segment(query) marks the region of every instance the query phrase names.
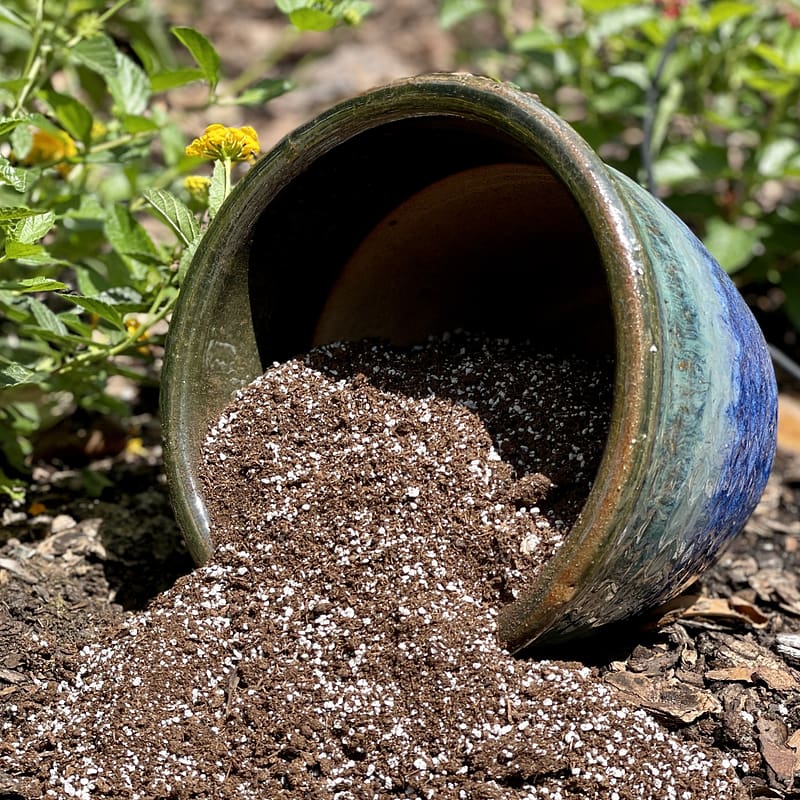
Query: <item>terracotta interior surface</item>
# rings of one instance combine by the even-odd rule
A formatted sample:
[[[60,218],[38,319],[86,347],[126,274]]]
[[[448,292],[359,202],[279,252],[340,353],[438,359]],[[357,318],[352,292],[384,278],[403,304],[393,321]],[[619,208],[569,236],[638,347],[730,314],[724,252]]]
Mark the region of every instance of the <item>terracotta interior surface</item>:
[[[569,272],[557,254],[561,251],[572,252],[582,263],[593,263],[593,243],[573,199],[545,166],[501,163],[476,167],[448,176],[415,194],[387,215],[367,236],[344,267],[324,305],[314,336],[315,344],[372,337],[385,338],[399,345],[417,342],[428,334],[461,327],[473,330],[505,320],[515,327],[521,319],[531,324],[531,333],[547,332],[565,314],[578,312],[567,303],[549,301],[533,315],[524,313],[524,304],[538,305],[536,275],[556,269],[565,278]],[[588,298],[578,295],[577,302],[584,305]],[[507,318],[510,309],[517,322]]]
[[[251,250],[249,297],[263,366],[293,356],[318,343],[376,337],[401,345],[421,340],[430,334],[458,328],[540,342],[542,350],[590,354],[614,352],[614,338],[610,301],[598,249],[581,209],[562,182],[533,153],[520,151],[516,143],[461,119],[433,117],[391,123],[355,136],[319,158],[263,211]]]

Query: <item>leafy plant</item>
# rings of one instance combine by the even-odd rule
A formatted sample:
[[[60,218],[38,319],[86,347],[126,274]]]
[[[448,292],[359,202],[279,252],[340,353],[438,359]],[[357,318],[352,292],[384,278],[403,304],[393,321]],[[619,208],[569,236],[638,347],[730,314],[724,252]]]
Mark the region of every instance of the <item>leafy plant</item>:
[[[538,94],[544,103],[566,117],[606,161],[647,185],[695,229],[718,260],[742,284],[777,284],[785,291],[787,312],[800,330],[800,248],[798,244],[800,156],[800,6],[796,0],[773,3],[736,0],[566,0],[558,23],[545,22],[532,5],[529,19],[521,26],[508,0],[443,0],[440,6],[441,21],[460,30],[467,49],[462,58],[479,71],[510,81]],[[469,39],[469,20],[480,13],[497,19],[497,42],[491,46]]]
[[[259,152],[254,129],[212,126],[190,146],[169,103],[172,93],[195,81],[207,85],[204,109],[225,105],[259,106],[291,88],[284,78],[264,77],[229,91],[222,90],[222,61],[210,40],[192,27],[166,27],[146,0],[118,0],[109,6],[99,0],[12,0],[0,7],[0,240],[0,492],[22,498],[33,435],[76,407],[122,416],[126,406],[106,390],[110,377],[124,374],[139,384],[157,382],[158,357],[165,325],[206,223],[230,191],[235,164],[252,160]],[[356,23],[368,9],[366,2],[297,0],[278,3],[297,27],[319,29],[341,22]],[[212,175],[194,175],[205,159],[215,163]]]

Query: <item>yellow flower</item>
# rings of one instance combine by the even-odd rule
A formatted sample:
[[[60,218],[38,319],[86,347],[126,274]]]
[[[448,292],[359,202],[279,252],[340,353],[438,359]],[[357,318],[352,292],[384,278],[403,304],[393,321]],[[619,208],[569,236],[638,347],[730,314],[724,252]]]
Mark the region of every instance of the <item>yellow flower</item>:
[[[209,198],[209,190],[211,182],[210,178],[203,176],[195,175],[185,176],[182,184],[193,200],[202,205],[207,205]]]
[[[91,139],[94,141],[103,138],[107,132],[107,128],[105,124],[98,120],[93,120],[91,128]]]
[[[134,336],[132,335],[141,329],[141,322],[134,317],[128,317],[124,322],[126,330],[129,336]],[[147,338],[147,332],[145,331],[136,338],[140,340]]]
[[[127,454],[135,456],[144,455],[147,451],[144,445],[141,437],[130,437],[125,446],[125,451]]]
[[[136,341],[146,341],[149,337],[149,330],[142,330],[142,322],[132,315],[124,320],[124,325],[129,337],[133,337],[136,335]],[[143,355],[149,354],[149,345],[144,345],[136,348],[137,352]],[[141,330],[138,336],[136,334]]]
[[[65,131],[59,131],[52,133],[38,128],[33,135],[31,146],[24,160],[25,165],[40,164],[50,162],[62,162],[78,153],[74,140]],[[62,163],[56,167],[63,176],[67,175],[72,168],[70,164]]]
[[[260,153],[260,147],[256,131],[250,125],[239,128],[227,127],[221,124],[216,123],[207,127],[203,135],[192,142],[185,150],[186,156],[225,161],[248,161],[253,159]]]

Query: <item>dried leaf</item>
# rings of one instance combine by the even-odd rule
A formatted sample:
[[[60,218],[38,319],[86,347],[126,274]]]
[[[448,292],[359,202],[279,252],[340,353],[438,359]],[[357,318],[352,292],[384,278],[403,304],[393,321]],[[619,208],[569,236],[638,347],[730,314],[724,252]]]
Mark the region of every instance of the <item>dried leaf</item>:
[[[737,596],[733,596],[727,600],[732,611],[740,616],[749,620],[753,627],[760,628],[766,627],[770,619],[765,615],[753,604]]]
[[[770,650],[754,641],[750,636],[735,636],[724,632],[712,631],[707,635],[716,645],[715,659],[719,667],[731,667],[748,666],[753,670],[758,665],[765,665],[780,668],[784,665]]]
[[[679,616],[683,618],[694,618],[717,619],[742,622],[756,628],[764,628],[768,623],[769,619],[754,605],[743,598],[734,596],[730,598],[722,598],[700,597],[687,608],[683,609]]]

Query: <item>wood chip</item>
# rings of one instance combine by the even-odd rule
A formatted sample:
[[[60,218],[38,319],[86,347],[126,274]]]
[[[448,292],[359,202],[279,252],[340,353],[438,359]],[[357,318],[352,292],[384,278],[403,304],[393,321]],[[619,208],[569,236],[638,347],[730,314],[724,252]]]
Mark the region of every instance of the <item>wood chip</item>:
[[[693,687],[674,678],[665,680],[657,680],[645,675],[626,672],[606,674],[605,681],[614,686],[631,702],[649,711],[655,715],[673,722],[687,724],[695,721],[706,713],[718,713],[723,709],[718,700],[709,692]]]
[[[754,671],[752,667],[742,666],[710,670],[705,673],[705,679],[712,681],[725,681],[742,682],[751,683],[754,678]]]
[[[10,669],[0,668],[0,681],[11,684],[17,684],[26,680],[25,674],[15,670]]]
[[[788,663],[800,665],[800,634],[778,634],[776,637],[776,650]]]
[[[5,570],[19,578],[21,580],[31,585],[38,583],[38,578],[28,571],[23,568],[16,560],[2,557],[0,560],[0,570]]]
[[[794,615],[800,616],[800,589],[798,589],[798,577],[790,572],[780,569],[764,569],[749,577],[748,581],[750,585],[756,592],[761,600],[765,602],[777,602],[783,610]]]
[[[768,775],[772,786],[781,789],[789,789],[793,786],[796,758],[796,754],[787,744],[787,730],[785,724],[777,720],[771,720],[762,718],[757,721],[759,748],[768,767]]]
[[[800,729],[797,729],[792,735],[788,737],[786,744],[789,747],[795,750],[795,764],[794,769],[795,773],[800,773]]]

